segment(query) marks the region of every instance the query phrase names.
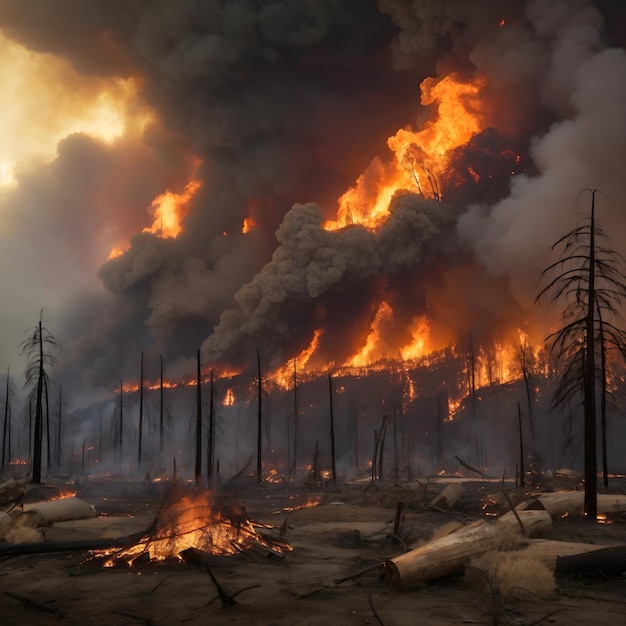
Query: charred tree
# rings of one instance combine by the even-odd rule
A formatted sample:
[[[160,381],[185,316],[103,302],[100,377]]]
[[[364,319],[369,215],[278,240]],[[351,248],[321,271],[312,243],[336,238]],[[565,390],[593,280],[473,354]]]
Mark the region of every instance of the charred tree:
[[[164,396],[163,373],[163,358],[160,354],[160,365],[159,406],[159,452],[162,456],[164,445]]]
[[[443,460],[443,441],[442,424],[443,418],[441,406],[441,396],[437,392],[436,397],[437,428],[437,436],[438,448],[437,452],[438,462],[438,470],[442,469],[441,465]]]
[[[257,429],[257,455],[256,478],[258,483],[260,483],[262,479],[262,427],[263,423],[262,404],[262,381],[260,357],[259,349],[257,349],[258,398]]]
[[[25,373],[26,386],[31,389],[30,396],[34,395],[35,407],[34,432],[32,439],[32,483],[41,484],[42,466],[42,445],[44,418],[44,391],[50,376],[50,371],[56,363],[56,357],[54,353],[58,346],[55,339],[43,323],[44,310],[42,307],[37,325],[27,331],[27,337],[22,343],[22,352],[27,358]]]
[[[212,482],[213,478],[214,454],[215,444],[215,417],[214,394],[214,383],[213,368],[210,371],[210,390],[209,413],[209,423],[207,449],[207,477],[209,484]]]
[[[355,459],[355,465],[356,475],[359,476],[359,440],[358,417],[358,412],[357,408],[356,403],[354,404],[352,418],[353,436]]]
[[[62,416],[63,412],[62,407],[63,407],[62,394],[62,386],[60,383],[59,388],[59,402],[58,411],[57,434],[57,469],[60,469],[61,463],[62,435]]]
[[[13,389],[9,367],[7,369],[5,393],[4,414],[2,441],[2,454],[0,472],[3,472],[6,464],[11,462],[11,393]]]
[[[119,408],[119,424],[118,439],[120,459],[122,458],[123,450],[123,383],[120,379],[120,385]]]
[[[531,377],[533,373],[534,357],[532,347],[528,346],[526,337],[525,335],[523,341],[520,345],[518,355],[520,368],[524,382],[529,418],[529,423],[531,439],[531,447],[534,443],[534,431],[533,408],[531,384],[532,385]]]
[[[201,476],[202,472],[201,468],[202,446],[202,403],[201,380],[201,367],[200,350],[198,347],[197,354],[197,383],[196,388],[197,392],[196,397],[197,403],[196,412],[196,445],[195,468],[195,481],[197,486],[201,481]]]
[[[46,435],[47,454],[46,456],[47,464],[48,472],[51,466],[51,433],[50,422],[49,399],[48,382],[44,378],[44,391],[45,405],[46,427]]]
[[[329,393],[330,422],[330,433],[331,455],[331,479],[334,485],[336,483],[336,468],[335,433],[333,403],[333,395],[332,376],[330,372],[328,375]]]
[[[518,421],[519,443],[519,458],[520,486],[523,487],[525,486],[525,471],[524,454],[524,450],[522,429],[521,408],[519,400],[517,403],[518,415]]]
[[[606,423],[607,401],[607,382],[606,359],[606,353],[605,344],[603,336],[603,325],[601,311],[598,307],[598,313],[599,331],[598,341],[600,348],[600,397],[601,441],[603,476],[603,486],[608,489],[608,470],[607,447],[607,427]]]
[[[298,412],[298,400],[297,377],[297,360],[294,356],[293,385],[294,418],[293,458],[291,464],[290,475],[295,479],[297,470],[298,450],[298,423],[299,419]]]
[[[618,309],[626,302],[625,259],[607,245],[608,237],[596,222],[595,203],[598,190],[584,190],[591,193],[590,216],[552,245],[552,250],[561,249],[560,258],[544,270],[543,277],[553,277],[537,296],[536,300],[546,297],[552,302],[563,305],[561,316],[563,326],[547,338],[552,356],[559,370],[559,380],[553,401],[555,406],[563,408],[578,397],[582,388],[582,404],[584,419],[584,466],[585,486],[584,515],[594,522],[597,518],[596,393],[598,382],[598,349],[602,344],[613,347],[621,356],[622,360],[626,360],[626,334]]]
[[[139,421],[138,444],[138,464],[140,467],[142,460],[142,445],[143,423],[143,410],[144,366],[144,355],[142,349],[141,353],[140,364],[140,373],[139,396]]]

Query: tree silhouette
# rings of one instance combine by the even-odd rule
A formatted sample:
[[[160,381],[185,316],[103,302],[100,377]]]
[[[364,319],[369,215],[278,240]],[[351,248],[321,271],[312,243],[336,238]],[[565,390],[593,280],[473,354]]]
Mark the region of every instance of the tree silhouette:
[[[40,312],[40,317],[37,325],[26,331],[26,339],[21,343],[22,352],[26,357],[27,361],[24,374],[26,387],[30,389],[29,397],[34,400],[35,408],[35,417],[34,432],[32,444],[33,448],[32,465],[32,483],[41,484],[42,462],[42,447],[44,415],[44,404],[43,400],[50,381],[50,371],[56,363],[57,359],[54,353],[59,347],[54,337],[43,324],[44,308]],[[46,418],[48,415],[48,406],[46,401]]]
[[[4,404],[4,418],[2,430],[2,450],[1,457],[0,472],[3,472],[6,464],[11,462],[11,419],[12,399],[15,395],[15,386],[10,374],[9,368],[7,368]]]
[[[552,278],[535,299],[547,297],[553,302],[563,304],[561,328],[547,337],[551,354],[556,364],[559,377],[553,400],[555,407],[566,407],[573,402],[581,402],[584,416],[584,466],[585,486],[584,515],[595,522],[597,515],[596,392],[599,385],[603,391],[606,385],[606,368],[605,350],[613,348],[626,360],[626,334],[618,308],[626,302],[625,262],[623,257],[608,246],[609,238],[595,220],[595,203],[598,190],[584,190],[591,194],[590,216],[552,245],[552,250],[561,249],[559,260],[547,267],[541,275]]]

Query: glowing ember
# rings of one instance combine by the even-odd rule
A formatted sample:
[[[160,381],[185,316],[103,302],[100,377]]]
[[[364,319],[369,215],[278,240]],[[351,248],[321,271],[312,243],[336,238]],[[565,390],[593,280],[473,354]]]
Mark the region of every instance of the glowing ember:
[[[311,508],[321,505],[322,495],[317,497],[311,497],[305,501],[299,504],[295,504],[290,506],[286,506],[281,509],[282,510],[275,513],[287,512],[291,512],[304,509]]]
[[[58,494],[53,497],[48,498],[49,501],[58,500],[75,497],[77,493],[76,491],[66,490],[60,489]]]
[[[157,518],[154,531],[148,534],[132,546],[121,549],[98,550],[92,552],[92,559],[103,559],[103,566],[110,567],[122,562],[130,566],[140,557],[147,558],[151,561],[164,561],[169,559],[182,560],[181,553],[188,549],[192,548],[218,556],[227,556],[239,553],[254,545],[260,545],[279,553],[290,551],[291,547],[284,543],[271,542],[255,529],[261,527],[247,518],[242,507],[205,491],[183,496],[171,502],[161,512]]]

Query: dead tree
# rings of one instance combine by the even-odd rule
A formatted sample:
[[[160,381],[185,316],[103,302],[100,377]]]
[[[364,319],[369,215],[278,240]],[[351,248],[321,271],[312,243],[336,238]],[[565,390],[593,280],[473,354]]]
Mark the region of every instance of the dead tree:
[[[335,444],[334,412],[333,411],[333,397],[332,376],[330,372],[328,375],[329,391],[330,419],[330,432],[331,454],[331,476],[333,484],[336,484],[336,467]]]
[[[561,249],[559,260],[547,267],[543,273],[544,278],[554,276],[538,295],[536,300],[546,297],[552,302],[563,305],[561,316],[564,325],[546,339],[551,345],[551,354],[559,370],[560,378],[553,400],[556,407],[564,407],[582,391],[582,402],[584,418],[584,463],[585,489],[584,512],[586,517],[594,522],[597,518],[596,395],[598,380],[598,347],[603,344],[613,346],[626,361],[626,334],[618,309],[626,302],[625,261],[623,257],[607,246],[608,237],[595,220],[595,200],[599,190],[585,190],[591,193],[590,216],[552,245],[552,250]]]
[[[32,483],[41,484],[42,466],[42,446],[44,411],[44,391],[50,377],[50,371],[57,362],[55,352],[59,347],[54,337],[43,324],[44,308],[40,312],[40,317],[37,325],[27,331],[27,337],[22,343],[22,353],[26,356],[27,360],[25,371],[26,386],[31,388],[30,397],[34,396],[35,404],[35,412],[34,431],[32,441]]]
[[[3,430],[2,441],[2,450],[0,472],[3,472],[6,463],[10,463],[11,459],[11,395],[14,390],[14,386],[11,379],[9,367],[7,370],[5,393],[5,398]]]
[[[257,458],[256,477],[259,484],[262,480],[262,427],[263,423],[262,406],[262,397],[263,393],[262,386],[262,380],[260,358],[260,353],[258,348],[257,351],[257,363],[258,385],[258,401],[257,424]]]
[[[214,395],[214,385],[213,368],[210,371],[210,390],[209,413],[209,421],[207,447],[207,477],[209,484],[212,482],[213,478],[214,454],[215,444],[215,418]]]
[[[196,445],[195,468],[195,481],[197,485],[201,482],[201,475],[202,439],[202,403],[201,380],[201,369],[200,350],[198,347],[197,354],[197,373],[196,398],[197,402],[196,427]]]
[[[144,355],[142,349],[140,360],[140,374],[139,397],[139,421],[138,444],[138,466],[142,465],[141,464],[142,458],[142,444],[143,422],[143,399],[144,377]]]

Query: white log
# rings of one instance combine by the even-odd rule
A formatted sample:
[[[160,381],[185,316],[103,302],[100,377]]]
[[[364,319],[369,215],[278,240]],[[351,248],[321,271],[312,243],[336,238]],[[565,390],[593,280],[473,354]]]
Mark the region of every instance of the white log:
[[[491,523],[481,520],[460,528],[451,534],[439,538],[397,557],[386,561],[385,568],[390,582],[395,589],[403,589],[424,582],[462,571],[472,558],[500,547],[508,540],[507,533],[501,530],[508,529],[515,533],[522,533],[516,517],[511,513]],[[519,515],[528,536],[544,531],[551,526],[551,519],[545,510],[539,511],[520,511]]]
[[[559,491],[548,493],[542,493],[521,503],[515,510],[545,510],[549,513],[551,517],[558,517],[567,514],[573,514],[582,513],[584,504],[584,492],[580,491]]]
[[[611,514],[626,513],[626,495],[600,494],[597,497],[597,507],[598,513]]]
[[[465,490],[464,485],[457,483],[447,485],[430,503],[430,507],[451,508]]]
[[[75,497],[68,497],[55,500],[40,502],[24,505],[23,510],[19,512],[18,518],[16,522],[21,525],[33,527],[47,526],[56,522],[71,520],[92,518],[98,516],[94,507],[83,500]]]
[[[556,560],[558,557],[578,555],[608,547],[607,545],[560,541],[543,539],[532,539],[520,550],[523,554],[539,560],[552,570],[554,570],[556,565]]]

